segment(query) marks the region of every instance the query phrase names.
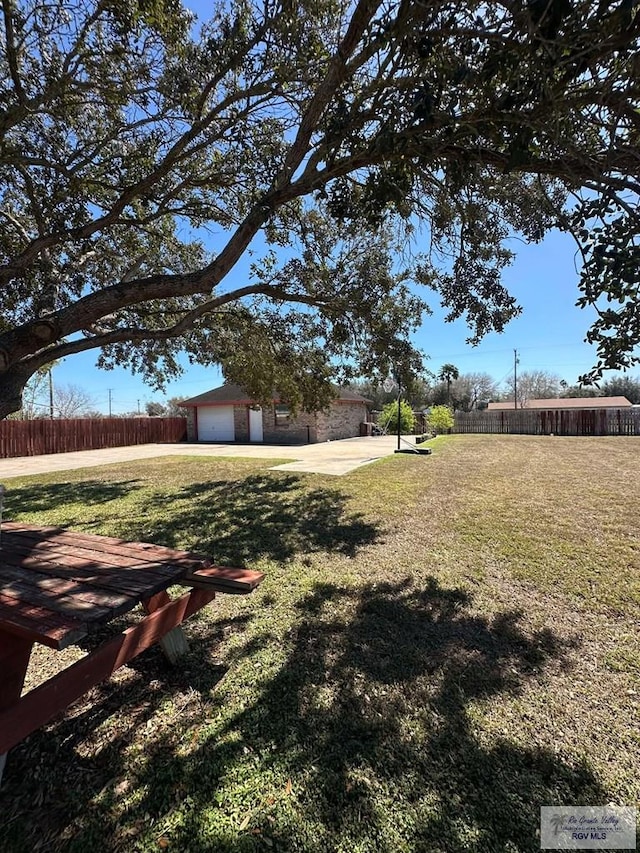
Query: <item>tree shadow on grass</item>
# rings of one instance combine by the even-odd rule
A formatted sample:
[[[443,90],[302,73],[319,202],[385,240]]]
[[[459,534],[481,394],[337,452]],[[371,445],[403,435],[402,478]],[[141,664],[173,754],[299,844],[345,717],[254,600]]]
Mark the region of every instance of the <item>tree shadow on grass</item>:
[[[319,551],[331,551],[353,557],[361,546],[374,543],[378,537],[378,528],[362,515],[348,510],[345,496],[338,489],[308,488],[305,480],[295,475],[254,474],[237,481],[222,480],[185,486],[167,508],[167,512],[158,514],[153,498],[141,504],[138,519],[127,519],[127,531],[134,539],[139,531],[141,537],[170,547],[187,541],[191,550],[204,552],[216,562],[242,564],[262,557],[282,562],[298,556]]]
[[[65,852],[73,842],[73,833],[68,830],[70,821],[92,807],[91,801],[118,782],[129,784],[126,751],[143,731],[151,738],[161,723],[164,707],[178,708],[186,720],[202,714],[203,700],[225,676],[227,668],[211,658],[210,652],[229,634],[243,634],[252,618],[250,613],[216,621],[200,644],[193,644],[178,666],[169,666],[158,645],[133,660],[112,679],[98,685],[74,703],[52,723],[35,732],[10,752],[0,792],[0,851]],[[84,850],[112,850],[110,834],[97,825],[90,831]],[[161,738],[153,755],[159,760],[165,749]],[[174,798],[175,789],[167,785],[166,798]],[[246,643],[246,654],[251,654],[255,640]],[[236,660],[241,661],[243,654],[239,652]]]
[[[539,805],[606,802],[609,796],[586,766],[568,761],[542,746],[522,744],[518,717],[500,736],[488,734],[476,723],[478,708],[517,698],[528,684],[543,684],[549,663],[563,659],[572,644],[547,631],[526,632],[518,611],[504,612],[490,618],[474,614],[469,594],[431,582],[419,590],[407,581],[355,590],[325,584],[302,600],[288,636],[285,662],[257,697],[184,751],[162,736],[145,749],[146,764],[134,781],[141,795],[117,818],[107,809],[90,813],[98,788],[127,771],[117,748],[111,750],[107,781],[95,780],[81,793],[87,813],[76,825],[64,850],[95,850],[130,849],[152,849],[159,835],[180,852],[267,850],[294,851],[336,850],[421,851],[432,853],[538,851]],[[248,637],[238,667],[247,666],[270,644],[282,643],[281,637]],[[240,806],[229,801],[229,779],[236,779]],[[61,839],[66,822],[48,824],[52,838]],[[64,722],[48,736],[59,744]],[[285,791],[285,779],[292,779],[291,792]],[[122,702],[129,706],[132,700],[121,693]],[[109,846],[114,832],[121,841]],[[68,750],[62,760],[74,763]]]
[[[386,584],[353,593],[328,584],[300,603],[300,620],[291,636],[291,652],[285,665],[257,703],[235,719],[231,726],[258,757],[265,773],[276,767],[297,781],[296,804],[265,809],[253,830],[269,839],[269,846],[282,851],[326,849],[457,851],[536,851],[540,804],[605,801],[606,795],[588,769],[569,765],[549,750],[518,744],[515,730],[486,744],[472,726],[469,709],[475,702],[517,696],[529,679],[537,678],[551,659],[563,656],[567,646],[548,630],[525,635],[518,612],[505,612],[490,620],[469,613],[471,602],[466,593],[430,582],[424,590],[414,590],[408,583]],[[196,790],[201,772],[210,792],[228,770],[229,757],[212,741],[204,745],[186,787]],[[188,816],[176,840],[179,847],[194,851],[208,850],[207,805],[204,797]],[[250,839],[227,841],[221,831],[215,850],[252,850]]]
[[[238,480],[221,480],[188,484],[172,493],[142,494],[138,500],[129,502],[117,518],[107,520],[105,532],[133,541],[143,541],[202,552],[218,563],[248,563],[263,557],[283,562],[297,556],[327,550],[353,557],[361,546],[374,543],[380,535],[377,526],[366,520],[362,514],[348,510],[346,497],[337,489],[308,487],[308,481],[295,475],[274,474],[253,474]],[[89,526],[85,517],[77,520],[71,507],[108,504],[145,488],[144,481],[134,480],[106,483],[92,481],[23,487],[12,492],[7,514],[44,512],[54,508],[64,515],[64,527],[79,523],[85,529],[103,529],[99,518]]]
[[[262,748],[295,742],[301,747],[290,771],[303,774],[309,763],[317,767],[315,791],[300,795],[300,811],[325,828],[346,849],[368,839],[363,848],[381,851],[411,850],[444,851],[536,850],[540,804],[605,801],[606,797],[593,776],[584,768],[569,766],[548,750],[519,745],[508,733],[488,744],[473,728],[468,709],[479,701],[518,696],[527,681],[538,677],[550,659],[564,656],[567,646],[548,630],[528,636],[520,627],[521,613],[503,612],[491,620],[469,614],[470,596],[456,589],[443,589],[433,579],[424,590],[414,590],[406,583],[379,585],[353,595],[326,585],[301,604],[302,617],[288,663],[263,699],[271,713],[252,708],[239,725],[255,745],[260,720],[270,719],[269,728],[262,733]],[[282,818],[268,831],[280,849],[307,849],[295,823]],[[346,623],[332,617],[337,599],[351,598],[353,617]],[[333,696],[328,704],[317,699],[323,690]],[[286,695],[289,707],[281,705]]]
[[[59,509],[65,506],[81,505],[86,506],[99,506],[122,498],[143,487],[143,482],[137,479],[112,482],[106,482],[95,480],[60,483],[47,483],[9,488],[5,500],[6,517],[11,518],[19,513],[44,513]],[[65,524],[72,524],[75,518],[69,517]]]

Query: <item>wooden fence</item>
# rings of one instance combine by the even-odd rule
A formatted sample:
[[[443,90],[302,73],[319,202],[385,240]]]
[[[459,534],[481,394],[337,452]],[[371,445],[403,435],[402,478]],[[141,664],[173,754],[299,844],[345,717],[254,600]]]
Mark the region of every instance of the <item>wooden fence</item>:
[[[594,436],[621,435],[640,436],[640,409],[595,409],[529,410],[525,409],[489,412],[456,413],[453,433],[489,433],[576,436]]]
[[[172,443],[186,440],[186,418],[118,418],[54,420],[41,419],[24,421],[10,420],[0,420],[0,458],[28,456],[151,443]]]

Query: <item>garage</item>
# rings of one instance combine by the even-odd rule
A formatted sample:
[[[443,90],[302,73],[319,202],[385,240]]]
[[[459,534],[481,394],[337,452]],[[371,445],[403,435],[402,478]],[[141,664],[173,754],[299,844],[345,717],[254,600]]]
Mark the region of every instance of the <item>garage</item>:
[[[231,442],[235,440],[234,416],[233,406],[199,406],[197,410],[197,427],[198,441],[221,442]]]
[[[241,387],[232,383],[226,384],[180,402],[187,411],[187,435],[189,441],[220,443],[236,442],[278,444],[303,444],[320,441],[357,437],[360,433],[360,424],[367,421],[367,399],[349,389],[335,386],[335,397],[328,411],[307,412],[301,411],[294,416],[288,404],[275,393],[269,402],[255,400]]]

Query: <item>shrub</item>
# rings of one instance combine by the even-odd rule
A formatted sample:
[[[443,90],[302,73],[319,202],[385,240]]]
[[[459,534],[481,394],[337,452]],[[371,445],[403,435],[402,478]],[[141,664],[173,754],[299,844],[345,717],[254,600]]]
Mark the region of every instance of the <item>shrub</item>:
[[[396,433],[398,426],[398,403],[395,401],[385,405],[378,419],[378,424],[386,429],[388,433]],[[405,401],[401,401],[400,406],[400,428],[402,433],[413,433],[415,425],[415,417],[410,405]]]
[[[449,407],[444,405],[439,405],[431,408],[430,412],[427,418],[427,423],[431,430],[437,434],[447,433],[453,427],[454,423],[453,413]]]

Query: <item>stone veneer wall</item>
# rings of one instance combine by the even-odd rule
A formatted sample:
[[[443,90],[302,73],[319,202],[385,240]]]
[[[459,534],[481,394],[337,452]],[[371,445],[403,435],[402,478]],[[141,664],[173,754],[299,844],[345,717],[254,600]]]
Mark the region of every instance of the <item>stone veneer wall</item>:
[[[317,417],[316,413],[300,412],[296,418],[276,424],[275,419],[275,410],[273,405],[263,408],[263,442],[269,444],[296,444],[315,443],[320,440],[318,436]]]
[[[333,405],[327,416],[327,431],[326,440],[337,440],[356,437],[360,436],[360,423],[367,421],[367,411],[366,404],[355,402],[338,402]]]
[[[187,431],[187,442],[193,442],[197,441],[196,430],[196,425],[195,427],[196,419],[196,409],[192,406],[186,407]]]
[[[234,406],[234,429],[235,441],[242,442],[249,442],[249,418],[247,406]]]

